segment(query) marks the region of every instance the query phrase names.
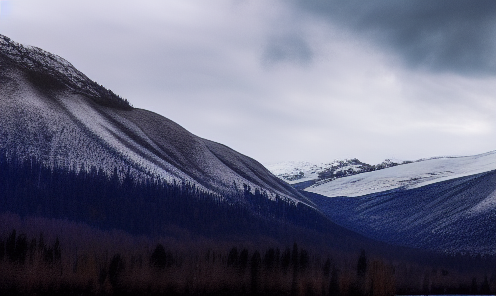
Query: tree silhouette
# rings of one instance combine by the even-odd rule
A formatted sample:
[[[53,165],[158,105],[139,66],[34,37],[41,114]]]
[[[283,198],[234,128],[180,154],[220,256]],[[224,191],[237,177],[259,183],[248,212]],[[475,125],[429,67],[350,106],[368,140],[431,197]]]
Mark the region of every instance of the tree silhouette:
[[[323,269],[323,273],[325,277],[329,276],[331,268],[331,262],[329,258],[328,257],[324,264]]]
[[[228,256],[227,265],[230,266],[235,266],[237,264],[238,258],[238,251],[236,247],[233,247],[230,251]]]
[[[481,285],[480,292],[484,294],[489,294],[490,292],[490,288],[488,280],[487,275],[486,275],[482,284]]]
[[[248,251],[247,249],[243,249],[240,254],[239,257],[239,268],[241,272],[244,272],[246,270],[248,262]]]
[[[269,248],[271,249],[268,249],[264,256],[263,262],[266,268],[268,269],[272,269],[274,266],[276,262],[276,253],[274,249],[273,248]]]
[[[250,261],[251,267],[251,290],[254,295],[257,294],[259,287],[260,277],[261,257],[259,252],[255,251],[252,256]]]
[[[155,267],[160,269],[164,269],[167,265],[167,255],[163,245],[159,244],[158,244],[152,254],[150,260],[151,264]]]
[[[360,277],[364,277],[367,271],[367,260],[365,252],[366,251],[362,249],[357,263],[357,275]]]
[[[0,239],[0,261],[2,261],[4,259],[5,255],[5,245],[4,241]]]
[[[16,260],[16,230],[14,229],[9,236],[6,241],[5,246],[5,251],[8,259],[13,262],[14,261]]]
[[[291,252],[289,248],[286,248],[282,255],[281,256],[281,265],[283,269],[283,270],[287,270],[291,262]]]
[[[120,277],[122,273],[124,270],[124,264],[123,259],[122,259],[120,254],[117,254],[112,257],[109,267],[108,272],[109,281],[115,289],[120,283]]]
[[[330,282],[329,289],[329,295],[340,295],[339,278],[337,269],[334,266],[332,269]]]

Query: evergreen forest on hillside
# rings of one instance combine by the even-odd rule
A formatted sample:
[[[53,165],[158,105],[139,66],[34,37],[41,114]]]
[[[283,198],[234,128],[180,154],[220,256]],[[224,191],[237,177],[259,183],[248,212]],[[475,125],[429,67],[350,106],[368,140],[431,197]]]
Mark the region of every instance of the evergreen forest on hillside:
[[[121,229],[133,234],[157,235],[163,233],[159,225],[175,225],[185,228],[194,233],[212,236],[222,236],[237,233],[241,235],[252,233],[260,233],[268,235],[277,235],[271,231],[289,224],[321,231],[328,223],[325,217],[306,205],[285,200],[276,196],[274,200],[269,199],[266,193],[258,189],[252,190],[249,185],[243,184],[244,190],[234,193],[243,196],[245,203],[240,203],[238,198],[228,195],[222,196],[199,189],[186,182],[170,184],[156,179],[135,180],[129,172],[119,172],[115,169],[111,175],[107,175],[103,170],[94,168],[74,170],[56,167],[47,167],[33,158],[20,160],[15,157],[7,157],[7,153],[0,151],[0,191],[4,197],[0,200],[0,207],[5,211],[10,211],[22,216],[31,215],[82,222],[103,229]]]

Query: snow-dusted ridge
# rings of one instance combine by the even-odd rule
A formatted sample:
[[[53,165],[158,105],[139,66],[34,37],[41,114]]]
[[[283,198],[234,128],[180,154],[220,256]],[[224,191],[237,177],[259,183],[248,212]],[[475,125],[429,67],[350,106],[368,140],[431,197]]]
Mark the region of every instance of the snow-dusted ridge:
[[[223,145],[203,139],[192,134],[177,124],[153,112],[131,107],[126,101],[91,80],[62,58],[35,47],[25,47],[0,34],[0,149],[21,157],[35,156],[47,164],[79,169],[94,167],[101,168],[109,174],[116,168],[122,175],[129,170],[136,177],[159,178],[172,182],[189,182],[206,191],[220,194],[242,192],[244,183],[254,190],[259,189],[266,192],[270,199],[278,195],[283,199],[313,204],[288,185],[274,176],[258,162]]]
[[[486,153],[473,156],[455,157],[438,157],[387,168],[386,169],[345,177],[321,184],[316,184],[304,190],[330,197],[344,196],[351,197],[356,197],[400,188],[405,189],[410,189],[457,178],[491,171],[496,169],[496,151],[492,151]]]
[[[328,164],[315,164],[308,162],[293,162],[284,162],[265,165],[272,173],[280,178],[290,184],[294,184],[308,181],[317,180],[320,172],[324,171]]]
[[[321,184],[329,182],[338,178],[349,176],[382,169],[393,166],[409,163],[408,161],[395,160],[387,159],[381,163],[376,165],[371,165],[362,162],[357,159],[346,159],[342,160],[335,160],[329,163],[324,163],[316,164],[308,162],[284,162],[267,165],[267,168],[274,174],[283,180],[292,185],[305,183],[307,187],[313,184]]]

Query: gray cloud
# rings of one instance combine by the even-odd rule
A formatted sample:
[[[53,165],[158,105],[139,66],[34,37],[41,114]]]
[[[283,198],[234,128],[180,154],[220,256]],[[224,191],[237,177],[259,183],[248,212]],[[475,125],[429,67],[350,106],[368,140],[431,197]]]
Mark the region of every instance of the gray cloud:
[[[496,75],[496,8],[496,1],[488,0],[471,1],[467,0],[447,0],[433,1],[427,0],[405,1],[386,0],[376,1],[331,1],[309,0],[293,0],[297,10],[301,10],[335,25],[342,27],[369,39],[385,49],[389,49],[398,54],[410,68],[423,68],[435,72],[453,72],[465,75]]]
[[[301,65],[306,65],[311,63],[313,56],[313,52],[310,46],[305,39],[297,35],[288,35],[284,36],[275,36],[271,37],[267,43],[265,50],[263,54],[263,61],[270,64],[274,63],[285,62],[290,62]]]

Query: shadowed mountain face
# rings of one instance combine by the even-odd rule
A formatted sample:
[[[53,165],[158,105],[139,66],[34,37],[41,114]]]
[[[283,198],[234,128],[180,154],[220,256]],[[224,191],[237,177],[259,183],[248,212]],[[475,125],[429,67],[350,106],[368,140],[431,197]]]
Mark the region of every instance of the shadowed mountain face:
[[[171,182],[189,182],[206,191],[221,194],[242,191],[245,183],[253,190],[258,189],[266,192],[270,199],[278,195],[284,199],[312,203],[287,184],[274,176],[258,162],[223,145],[197,137],[170,120],[152,112],[131,107],[127,101],[92,81],[66,61],[59,57],[34,47],[25,47],[0,34],[0,135],[0,148],[17,157],[27,157],[34,156],[46,164],[75,169],[97,167],[110,174],[116,169],[121,176],[129,171],[136,178],[149,177],[162,179]]]

